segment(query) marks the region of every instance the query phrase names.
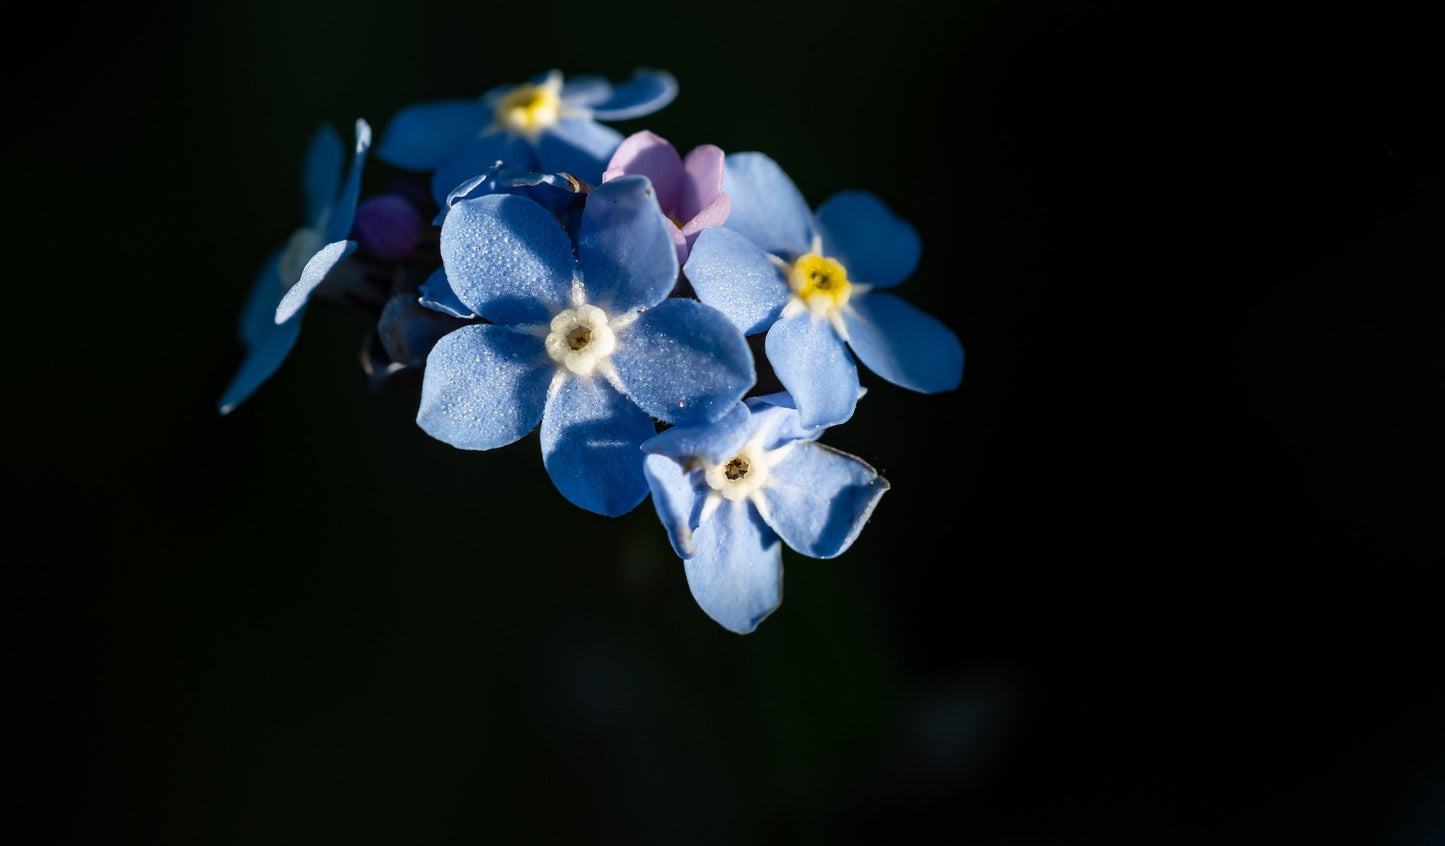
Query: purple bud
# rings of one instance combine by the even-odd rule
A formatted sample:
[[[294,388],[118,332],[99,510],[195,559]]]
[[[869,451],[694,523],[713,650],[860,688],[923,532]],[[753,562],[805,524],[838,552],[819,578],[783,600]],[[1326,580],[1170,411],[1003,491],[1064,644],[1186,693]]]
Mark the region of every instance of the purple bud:
[[[385,193],[365,200],[358,205],[351,235],[358,243],[361,253],[376,259],[394,261],[407,257],[417,245],[424,223],[423,218],[407,200],[397,194]]]

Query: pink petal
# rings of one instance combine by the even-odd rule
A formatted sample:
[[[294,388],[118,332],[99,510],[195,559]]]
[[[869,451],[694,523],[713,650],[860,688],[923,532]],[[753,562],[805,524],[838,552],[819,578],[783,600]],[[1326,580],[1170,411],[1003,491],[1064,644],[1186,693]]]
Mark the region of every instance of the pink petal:
[[[651,181],[664,214],[676,218],[685,179],[683,163],[673,145],[650,131],[643,130],[625,138],[612,157],[603,175],[604,183],[624,175],[640,174],[648,177]]]
[[[690,250],[703,229],[723,225],[730,211],[730,198],[726,192],[719,191],[714,201],[685,223],[679,232],[685,243],[686,249],[679,252],[680,261],[685,261]]]
[[[700,145],[689,153],[682,165],[685,171],[678,208],[678,218],[684,220],[691,219],[713,203],[722,191],[724,182],[724,152],[715,145]]]

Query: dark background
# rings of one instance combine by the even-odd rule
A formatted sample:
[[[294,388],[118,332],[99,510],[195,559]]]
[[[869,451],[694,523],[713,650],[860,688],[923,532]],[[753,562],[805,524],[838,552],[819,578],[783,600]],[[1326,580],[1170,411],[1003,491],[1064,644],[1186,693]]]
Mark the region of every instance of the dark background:
[[[809,842],[925,836],[966,844],[1359,843],[1417,846],[1445,839],[1445,695],[1440,658],[1445,169],[1438,31],[1392,13],[1170,11],[1119,5],[898,2],[873,6],[284,3],[98,11],[57,8],[11,33],[10,201],[11,223],[6,400],[10,529],[13,801],[46,842],[229,843],[450,843],[552,838],[632,842]],[[410,102],[471,95],[549,68],[622,78],[638,65],[670,69],[682,84],[673,106],[619,129],[771,154],[815,205],[844,187],[875,191],[923,234],[923,264],[899,292],[952,326],[969,352],[961,389],[920,397],[873,378],[855,419],[824,438],[876,465],[893,485],[853,549],[832,562],[785,553],[787,601],[753,636],[730,636],[697,610],[649,504],[612,522],[571,507],[549,486],[534,436],[491,454],[456,452],[414,427],[416,396],[403,382],[370,393],[355,360],[363,321],[322,302],[282,371],[227,419],[213,405],[240,359],[233,322],[256,266],[300,223],[299,158],[317,123],[385,122]],[[367,171],[367,194],[397,175],[378,164]]]

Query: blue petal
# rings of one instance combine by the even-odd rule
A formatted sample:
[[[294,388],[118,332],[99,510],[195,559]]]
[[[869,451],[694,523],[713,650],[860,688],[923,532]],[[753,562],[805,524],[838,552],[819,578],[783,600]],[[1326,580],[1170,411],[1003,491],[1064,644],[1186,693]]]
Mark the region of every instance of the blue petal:
[[[723,227],[713,227],[701,231],[684,268],[684,273],[701,301],[723,312],[745,334],[754,334],[770,327],[790,297],[790,290],[782,272],[757,245],[742,234]]]
[[[748,440],[757,439],[764,450],[771,450],[791,441],[814,441],[824,432],[825,428],[812,428],[803,426],[799,412],[794,407],[777,404],[772,399],[787,398],[791,403],[791,396],[784,392],[766,397],[750,397],[745,403],[751,414],[747,436]]]
[[[566,78],[560,90],[560,98],[567,106],[588,108],[605,101],[612,96],[613,86],[603,76],[587,75]]]
[[[751,415],[747,405],[738,404],[715,422],[702,426],[684,426],[667,429],[644,443],[641,448],[645,453],[663,455],[685,464],[697,457],[712,465],[720,464],[735,455],[746,443],[752,432]]]
[[[696,554],[683,562],[690,589],[697,603],[709,617],[731,631],[742,634],[753,631],[761,621],[780,605],[782,598],[781,544],[777,536],[763,523],[749,502],[723,500],[712,515],[693,532],[692,539]]]
[[[407,293],[400,293],[391,297],[384,306],[375,330],[378,340],[391,362],[407,366],[423,365],[439,339],[461,327],[459,320],[426,308],[419,304],[415,296]]]
[[[346,181],[336,199],[327,222],[324,239],[329,242],[344,240],[349,237],[354,219],[359,198],[361,176],[371,142],[371,130],[366,121],[358,119],[355,125],[356,144],[354,149],[351,168]]]
[[[440,208],[446,209],[448,195],[462,183],[488,171],[499,161],[520,169],[529,170],[535,169],[536,158],[530,146],[524,139],[501,132],[494,132],[471,140],[463,144],[441,162],[432,177],[431,184],[433,196]]]
[[[696,425],[712,421],[729,412],[755,382],[754,364],[744,336],[719,312],[693,300],[669,298],[654,308],[642,312],[633,324],[620,332],[612,361],[628,395],[646,412],[663,421],[677,425]]]
[[[804,427],[836,426],[851,417],[857,402],[859,384],[856,367],[843,341],[828,322],[805,313],[776,321],[766,337],[765,346],[767,357],[780,381],[796,402]]]
[[[458,299],[447,278],[444,267],[439,267],[420,285],[418,301],[421,305],[444,314],[465,319],[471,319],[478,317]]]
[[[767,481],[760,492],[765,520],[793,550],[815,558],[831,558],[844,552],[854,541],[888,485],[872,467],[856,457],[821,444],[799,442],[782,460],[773,465]]]
[[[301,320],[299,314],[292,319],[279,325],[272,323],[269,332],[256,340],[247,352],[237,372],[220,399],[218,405],[221,414],[227,414],[247,398],[277,370],[289,353],[298,337]]]
[[[478,99],[440,101],[420,104],[401,109],[389,122],[378,146],[377,154],[383,161],[403,169],[425,171],[434,169],[482,131],[491,120],[491,111]]]
[[[440,250],[449,283],[460,302],[473,313],[502,324],[533,324],[546,322],[567,305],[575,270],[571,241],[558,223],[542,206],[522,196],[494,194],[460,202],[448,213],[441,230]]]
[[[742,234],[764,251],[790,260],[809,251],[814,233],[812,214],[804,198],[792,181],[772,159],[760,152],[730,153],[725,158],[724,188],[730,199],[731,209],[725,226]]]
[[[678,262],[671,232],[674,228],[661,211],[651,183],[646,176],[635,175],[622,177],[597,187],[588,196],[583,212],[577,245],[578,262],[589,302],[599,305],[610,314],[656,305],[668,296],[677,282]]]
[[[345,151],[339,136],[329,124],[322,124],[314,134],[306,151],[303,166],[302,185],[305,204],[305,218],[307,226],[314,226],[335,200],[344,164]]]
[[[564,118],[543,134],[536,147],[536,155],[542,170],[553,172],[566,172],[588,183],[599,184],[607,163],[623,139],[622,133],[588,118]]]
[[[529,433],[543,416],[546,396],[555,368],[539,340],[502,326],[471,324],[440,338],[427,357],[417,424],[431,436],[461,449],[486,450],[512,443]]]
[[[611,86],[610,96],[604,100],[589,105],[596,119],[611,121],[630,119],[648,115],[668,105],[677,96],[678,84],[672,75],[662,71],[650,70],[640,70],[633,78],[625,82]],[[563,98],[567,97],[567,90],[564,84]]]
[[[638,447],[656,432],[653,421],[601,377],[571,377],[549,394],[540,434],[545,468],[559,492],[573,504],[598,514],[615,517],[632,510],[649,494],[643,471],[644,455]]]
[[[821,236],[824,254],[842,262],[850,281],[882,288],[892,287],[908,278],[917,267],[921,252],[921,241],[915,227],[896,215],[875,194],[859,191],[842,191],[830,198],[817,210],[816,223]]]
[[[706,484],[699,473],[685,473],[681,464],[667,456],[654,454],[645,456],[644,470],[655,509],[673,547],[678,556],[685,559],[693,556],[691,515],[695,512],[696,499],[705,492]]]
[[[280,300],[275,311],[274,322],[279,324],[288,320],[299,313],[315,290],[335,265],[356,249],[357,243],[353,241],[338,241],[326,245],[316,252],[307,262],[298,281],[290,288]]]
[[[255,345],[263,338],[270,335],[275,323],[274,317],[276,308],[284,292],[279,269],[280,258],[285,247],[276,249],[259,268],[243,305],[238,323],[238,335],[243,344],[248,347]]]
[[[933,393],[956,389],[961,381],[964,359],[964,351],[956,335],[943,323],[892,294],[879,292],[853,298],[844,314],[844,322],[852,349],[868,368],[893,384],[923,393]]]

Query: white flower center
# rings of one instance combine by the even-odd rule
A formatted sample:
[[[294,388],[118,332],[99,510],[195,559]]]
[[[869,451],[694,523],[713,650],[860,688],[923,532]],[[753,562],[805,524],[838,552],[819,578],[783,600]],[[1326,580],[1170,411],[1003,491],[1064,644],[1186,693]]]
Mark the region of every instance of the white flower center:
[[[750,444],[726,461],[719,464],[706,467],[705,478],[708,486],[730,501],[742,501],[763,486],[767,480],[770,472],[770,462],[768,454]]]
[[[616,348],[616,336],[605,311],[594,305],[583,305],[559,312],[552,320],[544,343],[550,358],[578,376],[589,376],[601,363],[608,362],[608,358]]]

